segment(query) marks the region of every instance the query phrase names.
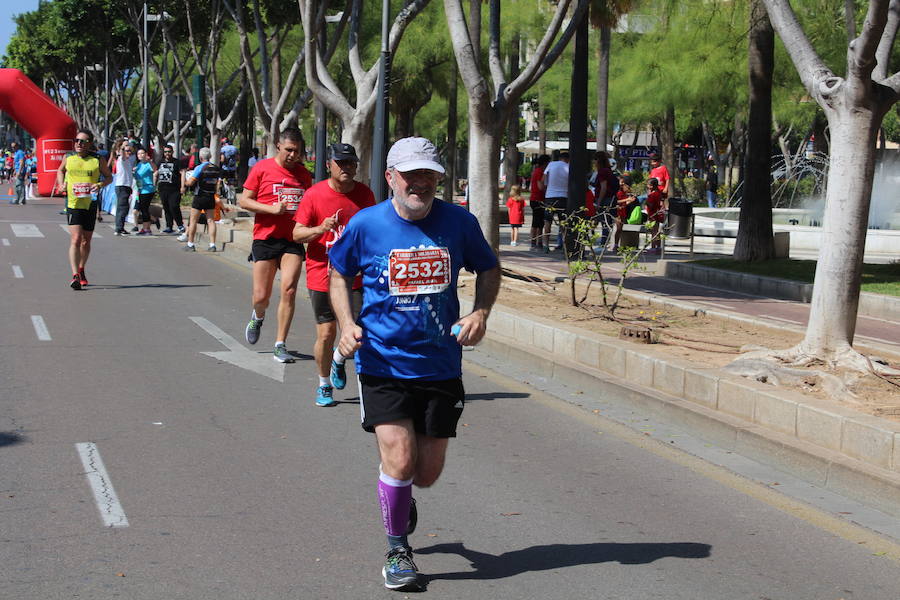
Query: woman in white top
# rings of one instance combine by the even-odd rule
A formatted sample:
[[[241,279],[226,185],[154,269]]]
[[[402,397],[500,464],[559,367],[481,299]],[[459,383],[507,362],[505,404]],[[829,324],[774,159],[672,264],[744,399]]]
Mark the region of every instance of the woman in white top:
[[[129,235],[123,226],[130,207],[130,202],[134,180],[134,169],[136,165],[136,158],[133,146],[126,140],[119,140],[110,156],[110,161],[115,163],[113,182],[115,186],[117,200],[116,213],[116,224],[115,235]]]

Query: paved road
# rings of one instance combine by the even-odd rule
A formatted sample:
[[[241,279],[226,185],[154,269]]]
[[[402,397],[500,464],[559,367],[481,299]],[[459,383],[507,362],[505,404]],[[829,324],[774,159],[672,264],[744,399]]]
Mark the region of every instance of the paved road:
[[[381,587],[383,540],[375,492],[377,462],[371,437],[360,430],[355,388],[341,394],[339,406],[326,410],[313,405],[314,368],[308,359],[263,374],[202,354],[230,350],[198,323],[216,325],[243,363],[275,364],[268,355],[274,327],[268,322],[259,345],[251,351],[242,340],[250,289],[247,265],[203,252],[187,255],[171,238],[117,238],[101,226],[88,273],[92,286],[80,293],[68,289],[67,240],[55,202],[17,207],[1,202],[0,213],[0,281],[0,587],[5,598],[251,599],[399,597]],[[421,525],[412,540],[432,598],[785,599],[896,599],[900,588],[899,549],[896,543],[853,527],[833,527],[834,517],[808,507],[793,507],[765,487],[724,474],[637,432],[627,433],[595,414],[472,364],[465,379],[468,395],[460,438],[453,442],[446,471],[434,489],[417,491]],[[288,346],[302,355],[312,347],[310,310],[302,299]],[[100,456],[107,477],[93,483],[86,473],[98,471]]]

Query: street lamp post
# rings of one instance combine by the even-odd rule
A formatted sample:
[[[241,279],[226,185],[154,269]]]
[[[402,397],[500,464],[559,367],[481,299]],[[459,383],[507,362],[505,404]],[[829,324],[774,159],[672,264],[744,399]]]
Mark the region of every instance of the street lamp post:
[[[149,55],[151,41],[148,37],[148,22],[158,22],[172,17],[164,11],[160,14],[148,14],[148,8],[146,0],[143,4],[143,39],[142,86],[142,131],[141,135],[143,148],[149,152],[150,144],[149,119],[148,70]],[[153,30],[155,35],[156,29]]]
[[[99,117],[99,94],[96,88],[99,87],[95,85],[94,96],[94,128],[98,127]],[[97,63],[85,66],[85,71],[90,71],[95,73],[99,71],[104,70],[104,66]],[[108,113],[105,120],[108,121]]]

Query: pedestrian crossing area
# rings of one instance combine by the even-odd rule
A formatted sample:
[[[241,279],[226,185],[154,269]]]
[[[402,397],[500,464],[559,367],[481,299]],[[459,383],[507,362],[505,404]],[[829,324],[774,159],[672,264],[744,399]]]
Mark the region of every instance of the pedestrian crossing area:
[[[7,223],[14,238],[44,238],[48,236],[44,234],[51,231],[60,231],[68,235],[70,234],[68,224],[56,222],[52,223],[46,222],[41,223]],[[95,239],[104,237],[104,231],[108,236],[110,232],[114,232],[114,224],[98,223],[95,229],[93,237]],[[173,236],[158,234],[150,236],[127,236],[137,238],[146,239],[169,238]],[[4,237],[4,241],[3,245],[9,245],[8,239]]]

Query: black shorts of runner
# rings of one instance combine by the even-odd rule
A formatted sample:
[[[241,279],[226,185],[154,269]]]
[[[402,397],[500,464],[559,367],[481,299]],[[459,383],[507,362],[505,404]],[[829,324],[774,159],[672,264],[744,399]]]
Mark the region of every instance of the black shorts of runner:
[[[333,322],[337,319],[331,306],[329,293],[315,290],[308,290],[311,303],[317,324],[321,324]],[[353,289],[350,296],[351,302],[351,309],[354,320],[358,319],[362,304],[362,289]]]
[[[202,194],[198,194],[194,196],[191,206],[193,209],[200,210],[213,210],[215,207],[215,197],[212,195]]]
[[[89,209],[67,208],[67,221],[69,226],[81,226],[84,231],[94,231],[95,227],[98,207],[98,202],[92,202]]]
[[[305,258],[305,250],[303,245],[289,240],[278,238],[272,238],[264,240],[253,240],[250,254],[247,261],[254,262],[268,260],[275,260],[280,259],[283,254],[293,254],[298,255],[302,258]]]
[[[463,411],[465,392],[461,378],[437,381],[426,381],[418,379],[395,379],[359,374],[363,430],[374,433],[376,425],[410,418],[417,433],[438,438],[447,438],[456,437],[456,428]]]

